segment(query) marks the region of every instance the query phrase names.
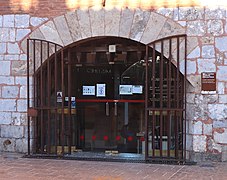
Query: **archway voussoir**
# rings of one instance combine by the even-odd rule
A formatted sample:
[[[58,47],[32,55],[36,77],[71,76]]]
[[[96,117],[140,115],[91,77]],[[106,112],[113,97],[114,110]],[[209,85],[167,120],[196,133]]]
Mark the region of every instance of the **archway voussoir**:
[[[150,17],[147,23],[146,29],[145,29],[142,37],[140,42],[146,44],[147,44],[157,39],[157,37],[162,29],[167,19],[167,18],[156,13],[152,12],[151,13]]]
[[[68,12],[70,13],[66,13],[65,16],[69,29],[69,30],[71,34],[71,36],[73,40],[73,42],[75,42],[81,39],[82,38],[81,33],[81,29],[79,24],[78,17],[76,12]]]
[[[69,28],[66,21],[65,17],[62,15],[63,16],[59,16],[55,18],[54,17],[54,22],[59,35],[62,41],[65,46],[69,44],[73,43],[73,40],[70,33]]]
[[[136,9],[135,12],[132,25],[129,38],[136,41],[140,41],[141,38],[147,25],[147,23],[150,17],[150,13],[152,12],[148,11],[145,11],[140,9]]]
[[[119,36],[120,22],[121,14],[121,10],[115,8],[111,10],[105,10],[105,19],[104,23],[105,22],[104,26],[105,32],[105,36]]]
[[[58,44],[63,46],[63,43],[61,39],[55,26],[53,21],[50,21],[46,23],[41,26],[40,25],[40,30],[44,36],[45,38],[45,40]]]
[[[104,9],[102,9],[98,11],[92,8],[90,8],[89,11],[90,17],[91,27],[92,37],[99,36],[103,36],[105,34],[104,31],[104,20],[105,22],[104,15]]]
[[[85,10],[78,9],[76,12],[77,14],[79,24],[81,33],[81,39],[85,39],[92,36],[91,26],[90,19],[89,11],[87,9]]]
[[[125,9],[123,10],[122,10],[120,22],[119,33],[119,37],[122,37],[129,38],[132,24],[133,23],[134,13],[135,13],[134,10],[129,9]]]

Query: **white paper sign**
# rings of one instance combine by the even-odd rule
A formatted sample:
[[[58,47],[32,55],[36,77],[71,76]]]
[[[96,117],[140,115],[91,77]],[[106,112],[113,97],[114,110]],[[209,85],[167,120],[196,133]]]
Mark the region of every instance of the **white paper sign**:
[[[120,85],[119,87],[119,91],[120,95],[132,95],[133,93],[133,86],[131,85]]]
[[[105,97],[106,95],[106,84],[97,84],[96,86],[97,90],[96,88],[97,92],[96,96],[99,97]]]
[[[132,89],[133,87],[133,94],[142,94],[143,92],[143,86],[141,85],[133,85]]]
[[[95,86],[83,86],[83,95],[95,95]]]

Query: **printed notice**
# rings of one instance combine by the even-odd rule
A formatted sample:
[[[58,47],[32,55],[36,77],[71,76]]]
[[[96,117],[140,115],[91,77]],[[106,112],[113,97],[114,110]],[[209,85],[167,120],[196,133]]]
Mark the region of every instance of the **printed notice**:
[[[95,95],[95,86],[83,86],[83,95]]]
[[[97,92],[96,96],[99,97],[105,97],[106,95],[106,84],[97,84],[96,86],[97,90],[96,88]]]
[[[120,85],[119,87],[119,91],[120,95],[132,95],[133,93],[133,86],[131,85]]]
[[[143,86],[141,85],[133,85],[132,90],[134,95],[135,94],[142,94],[143,92]]]

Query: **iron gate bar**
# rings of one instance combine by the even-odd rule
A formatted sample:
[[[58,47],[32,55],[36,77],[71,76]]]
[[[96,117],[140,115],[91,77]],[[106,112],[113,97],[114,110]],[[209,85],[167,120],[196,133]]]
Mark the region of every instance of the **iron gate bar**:
[[[184,99],[184,110],[185,108],[184,117],[184,133],[183,131],[182,136],[183,136],[185,137],[181,137],[183,138],[181,139],[185,141],[181,143],[185,144],[183,146],[184,152],[183,156],[184,154],[184,161],[186,161],[186,116],[187,118],[186,113],[187,113],[186,110],[187,106],[186,103],[187,105],[186,96],[186,84],[187,78],[186,80],[187,72],[187,36],[185,36],[185,52],[184,57],[185,55],[184,60],[185,58],[184,74],[185,72],[184,77],[184,96],[185,94]]]
[[[68,142],[69,152],[67,153],[71,154],[71,150],[72,138],[72,124],[71,109],[71,48],[69,48],[68,51],[68,113],[69,111],[68,116],[68,132],[69,130],[68,137]]]
[[[49,50],[50,46],[49,48],[49,42],[47,42],[47,81],[48,85],[47,90],[48,88],[47,92],[48,100],[47,105],[49,108],[51,104],[50,103],[50,98],[51,86],[51,82],[50,80],[51,78],[50,65],[49,52],[50,54]],[[51,142],[51,130],[50,125],[51,127],[50,120],[51,122],[50,117],[50,109],[46,110],[48,111],[48,121],[47,130],[48,128],[47,135],[48,138],[47,143],[48,141],[47,146],[47,153],[50,154]]]
[[[65,120],[64,115],[64,99],[65,95],[64,88],[64,52],[62,48],[61,50],[61,86],[62,96],[61,111],[62,112],[61,115],[61,125],[62,125],[61,129],[62,127],[61,132],[61,138],[62,150],[61,154],[63,157],[64,153],[64,147],[65,141],[64,139],[65,129],[64,125],[65,127],[64,118]]]
[[[146,62],[145,71],[145,113],[144,111],[145,115],[145,127],[146,125],[145,134],[145,160],[148,159],[148,142],[149,138],[148,131],[148,112],[146,108],[148,107],[148,100],[147,102],[148,96],[148,85],[147,87],[148,81],[148,57],[149,59],[148,45],[146,45],[145,64]]]
[[[55,90],[54,91],[56,96],[55,103],[54,102],[56,109],[55,108],[55,113],[54,118],[55,116],[54,125],[54,134],[55,136],[54,141],[55,149],[54,147],[55,153],[56,155],[57,153],[57,133],[58,135],[57,131],[58,133],[57,126],[57,121],[58,117],[57,112],[57,92],[58,88],[57,90],[58,85],[57,70],[57,46],[55,43],[54,48],[55,53],[54,56],[54,82],[55,88],[54,88]]]
[[[152,55],[152,106],[154,109],[155,105],[155,100],[154,102],[155,96],[155,80],[154,82],[155,76],[155,71],[156,57],[156,53],[155,49],[156,47],[154,42],[153,46]],[[156,112],[152,111],[152,154],[154,158],[155,154],[155,138],[154,140],[155,136],[155,128],[156,124],[155,113]],[[148,101],[148,100],[149,99],[145,100]],[[150,79],[149,80],[150,82]]]
[[[40,43],[40,58],[41,62],[40,69],[41,73],[40,71],[40,106],[43,107],[43,81],[44,83],[43,78],[43,65],[42,67],[43,62],[42,51],[43,51],[42,44],[42,40]],[[41,136],[40,134],[41,138],[41,152],[44,152],[44,136],[45,130],[44,132],[43,116],[43,109],[41,109]]]
[[[29,46],[29,40],[27,40],[27,98],[28,96],[27,101],[27,109],[31,108],[30,107],[30,100],[29,95],[30,91],[29,84],[30,86],[29,75],[30,70],[29,65],[29,49],[30,51]],[[27,133],[28,139],[28,154],[30,157],[30,121],[31,117],[29,115],[27,116],[28,122],[27,127],[28,131],[28,135]]]

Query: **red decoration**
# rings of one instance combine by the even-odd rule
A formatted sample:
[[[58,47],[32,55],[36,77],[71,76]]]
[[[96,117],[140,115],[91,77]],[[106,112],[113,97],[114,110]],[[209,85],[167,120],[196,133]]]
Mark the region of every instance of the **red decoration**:
[[[93,142],[94,141],[96,140],[96,136],[94,134],[92,137]]]
[[[142,137],[141,136],[140,141],[145,141],[145,139],[146,138]]]
[[[132,136],[128,136],[127,140],[128,138],[128,141],[132,141],[133,140]]]
[[[84,140],[84,136],[82,134],[80,137],[80,140]]]
[[[120,141],[121,137],[120,136],[116,136],[116,141]]]
[[[104,139],[106,142],[108,140],[108,136],[104,136],[103,140]]]

